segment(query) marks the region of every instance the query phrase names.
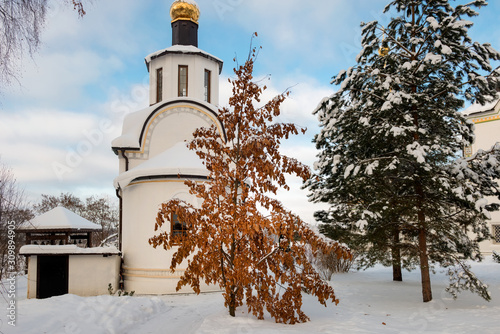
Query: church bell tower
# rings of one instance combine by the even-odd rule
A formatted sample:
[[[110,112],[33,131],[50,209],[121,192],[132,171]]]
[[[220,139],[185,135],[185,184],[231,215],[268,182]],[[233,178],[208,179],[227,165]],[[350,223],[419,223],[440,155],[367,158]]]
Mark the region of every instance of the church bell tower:
[[[125,289],[140,294],[159,294],[174,293],[179,278],[183,273],[182,264],[173,274],[169,268],[175,250],[154,249],[147,240],[159,232],[154,230],[157,214],[163,202],[176,198],[197,206],[201,205],[198,198],[190,194],[184,181],[208,182],[208,172],[196,153],[188,149],[186,145],[193,137],[193,132],[198,128],[216,125],[223,141],[225,137],[224,129],[218,118],[219,78],[223,65],[222,60],[198,48],[198,28],[200,13],[198,5],[193,0],[178,0],[173,2],[170,10],[172,33],[172,46],[148,55],[145,60],[149,76],[149,106],[125,116],[121,135],[112,142],[112,148],[119,160],[119,172],[113,183],[120,201],[120,247],[123,257],[122,274]],[[171,223],[163,225],[162,231],[174,234],[182,233],[182,225],[172,217]],[[205,286],[204,291],[211,289]]]

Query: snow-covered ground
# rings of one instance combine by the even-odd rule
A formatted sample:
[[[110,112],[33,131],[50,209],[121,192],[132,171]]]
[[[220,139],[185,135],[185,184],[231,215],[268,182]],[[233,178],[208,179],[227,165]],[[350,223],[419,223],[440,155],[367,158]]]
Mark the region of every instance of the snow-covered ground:
[[[310,296],[305,296],[304,309],[311,319],[308,323],[296,325],[283,325],[274,323],[270,318],[260,321],[247,314],[244,308],[239,309],[236,318],[230,317],[224,307],[221,293],[149,297],[140,296],[128,297],[101,296],[84,298],[72,295],[59,296],[43,300],[26,300],[26,277],[19,277],[17,287],[17,324],[15,328],[7,325],[7,306],[4,298],[0,298],[0,333],[50,334],[69,333],[73,334],[126,333],[140,334],[155,333],[205,333],[230,334],[305,333],[482,333],[500,333],[500,265],[488,258],[484,263],[472,265],[475,272],[483,281],[489,284],[493,299],[490,303],[468,292],[462,293],[456,301],[444,292],[447,277],[439,272],[432,276],[434,301],[422,304],[418,270],[404,274],[405,282],[392,282],[391,268],[377,267],[366,271],[335,275],[331,281],[341,302],[338,306],[330,305],[326,308],[320,305]]]

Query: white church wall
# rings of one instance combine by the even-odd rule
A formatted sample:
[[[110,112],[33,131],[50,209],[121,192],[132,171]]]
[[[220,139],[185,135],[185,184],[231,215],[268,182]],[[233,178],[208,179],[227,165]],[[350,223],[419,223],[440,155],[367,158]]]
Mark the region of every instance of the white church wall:
[[[200,127],[209,127],[210,123],[198,116],[198,114],[175,113],[167,116],[156,126],[151,136],[151,140],[149,150],[149,158],[152,158],[175,145],[176,143],[188,141],[193,138],[193,132]]]
[[[148,240],[159,232],[155,232],[154,228],[158,211],[163,203],[167,201],[179,192],[188,192],[183,180],[163,180],[161,181],[155,181],[139,182],[132,184],[125,189],[123,199],[123,207],[125,220],[123,224],[122,240],[123,246],[124,260],[129,268],[164,269],[170,267],[170,259],[175,251],[166,251],[161,248],[155,249],[149,244]],[[167,224],[164,228],[169,231],[171,225]]]
[[[500,119],[495,121],[487,122],[483,123],[475,124],[475,132],[476,138],[475,142],[472,147],[473,152],[477,152],[479,149],[486,150],[490,149],[496,142],[500,142]]]
[[[477,152],[477,150],[481,149],[486,150],[490,149],[495,143],[500,142],[500,120],[494,120],[496,121],[487,122],[476,124],[476,128],[475,132],[476,136],[476,141],[473,147],[473,152]],[[488,240],[490,241],[485,241],[480,244],[481,251],[485,253],[491,253],[494,251],[500,252],[500,244],[494,240]],[[500,225],[500,211],[496,211],[491,213],[491,218],[489,221],[490,232],[493,234],[495,225]],[[489,202],[498,202],[498,199],[494,198],[489,198]]]
[[[500,119],[484,122],[479,122],[475,124],[475,130],[476,140],[472,147],[472,153],[475,153],[479,150],[489,150],[495,143],[500,142]],[[487,240],[480,243],[481,252],[488,254],[492,253],[492,251],[500,252],[500,244],[494,240]],[[494,225],[500,225],[500,211],[490,212],[491,218],[488,222],[489,227],[492,234],[494,233]],[[498,202],[498,198],[488,198],[489,202]],[[489,117],[496,117],[494,116],[486,116]]]
[[[119,152],[118,155],[118,159],[119,163],[118,168],[118,175],[125,172],[126,170],[126,162],[124,158],[122,157],[122,153]]]
[[[164,250],[163,247],[153,248],[148,241],[151,237],[160,233],[160,231],[154,231],[157,214],[161,204],[173,198],[178,198],[186,201],[196,206],[200,204],[197,198],[190,194],[188,189],[183,180],[162,180],[133,183],[124,190],[124,216],[127,220],[123,222],[122,246],[124,261],[125,290],[129,291],[133,290],[141,294],[153,294],[174,293],[179,278],[186,267],[186,263],[180,265],[175,273],[171,273],[170,269],[171,259],[177,249]],[[162,231],[170,232],[170,225],[168,222],[163,226]],[[203,291],[214,291],[214,287],[203,287]],[[185,289],[180,292],[189,292],[191,289]]]
[[[194,98],[204,101],[204,74],[206,69],[211,72],[211,104],[218,105],[219,101],[219,64],[200,55],[196,56],[187,54],[169,54],[153,59],[150,64],[150,105],[157,103],[156,88],[156,77],[157,69],[162,68],[163,78],[162,100],[174,99],[178,97],[178,69],[179,65],[188,66],[188,97]]]
[[[147,160],[151,159],[180,142],[186,142],[193,138],[193,132],[200,127],[209,127],[212,123],[217,123],[217,119],[212,110],[204,107],[191,104],[197,100],[188,99],[178,100],[173,103],[169,103],[164,107],[158,110],[152,115],[148,114],[149,118],[146,124],[146,116],[141,123],[141,129],[144,128],[141,140],[141,149],[138,151],[126,151],[129,163],[128,168],[129,170],[138,166]],[[118,153],[120,164],[119,168],[120,174],[125,172],[125,160],[120,152]],[[223,134],[221,126],[219,124],[219,130],[222,137]]]

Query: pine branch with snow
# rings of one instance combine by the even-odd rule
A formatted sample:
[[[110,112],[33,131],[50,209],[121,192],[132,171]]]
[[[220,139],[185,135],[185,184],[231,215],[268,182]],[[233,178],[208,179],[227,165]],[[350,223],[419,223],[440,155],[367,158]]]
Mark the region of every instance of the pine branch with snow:
[[[459,293],[463,291],[469,291],[477,294],[487,301],[491,301],[491,295],[488,289],[488,286],[478,279],[475,274],[471,270],[470,265],[457,260],[455,266],[449,267],[447,272],[449,277],[450,282],[448,287],[446,288],[446,292],[450,293],[454,299],[457,299]]]

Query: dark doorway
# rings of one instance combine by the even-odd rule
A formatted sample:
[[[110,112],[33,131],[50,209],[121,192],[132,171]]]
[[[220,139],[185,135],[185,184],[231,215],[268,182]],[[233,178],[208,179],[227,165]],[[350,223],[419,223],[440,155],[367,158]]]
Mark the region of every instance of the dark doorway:
[[[63,295],[68,293],[68,269],[69,257],[67,256],[38,256],[37,261],[37,298],[41,299],[56,296]]]

